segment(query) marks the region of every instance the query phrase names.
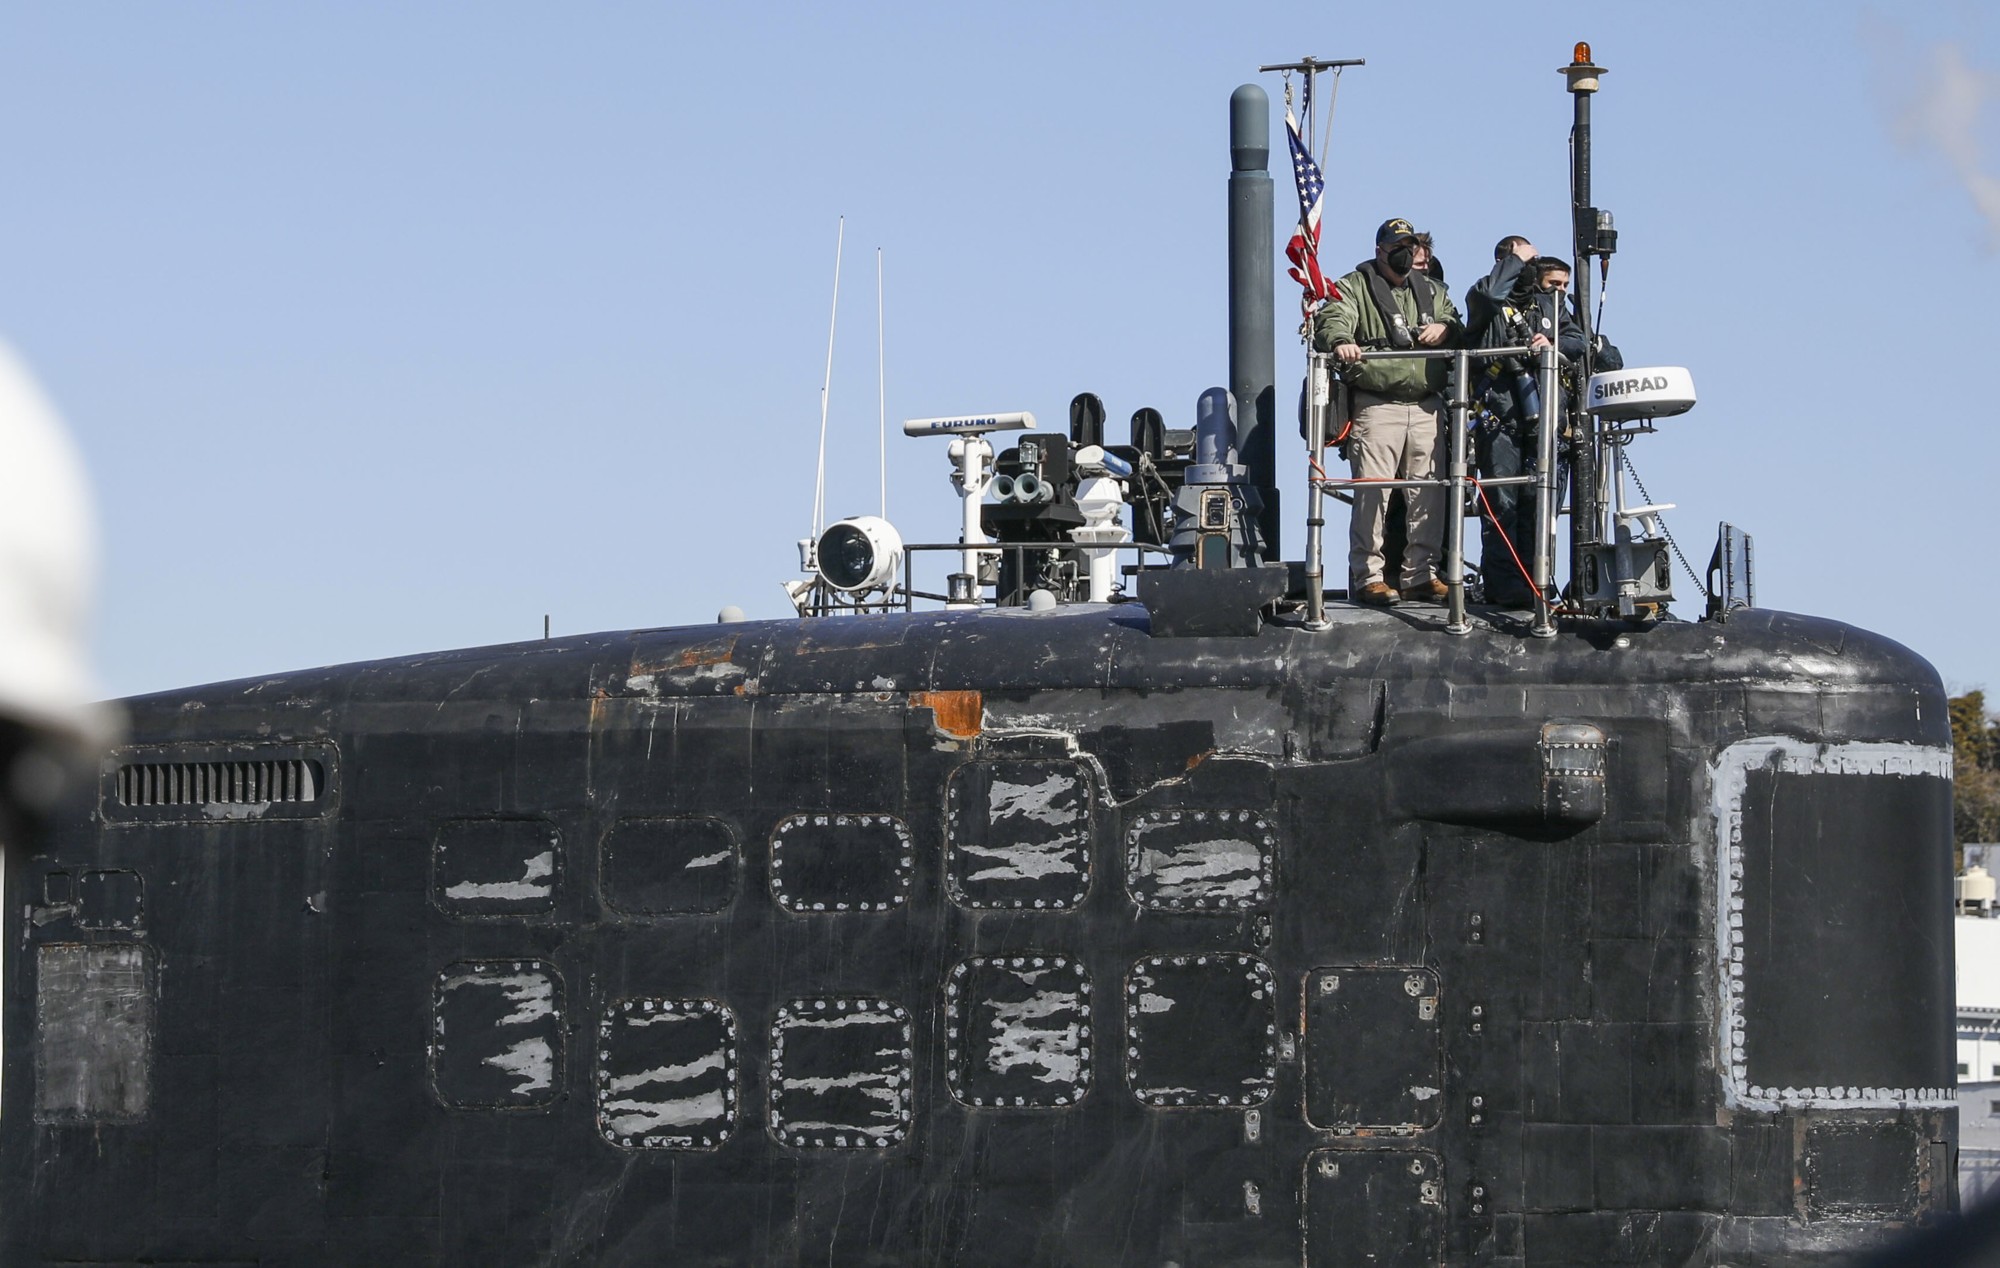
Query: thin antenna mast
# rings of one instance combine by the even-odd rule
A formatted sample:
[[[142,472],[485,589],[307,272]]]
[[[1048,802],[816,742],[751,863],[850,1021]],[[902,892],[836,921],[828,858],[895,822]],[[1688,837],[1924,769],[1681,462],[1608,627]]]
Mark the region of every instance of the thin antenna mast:
[[[820,399],[821,413],[812,532],[815,543],[821,534],[824,514],[826,448],[828,424],[828,406],[838,306],[839,285],[844,237],[844,214],[838,221],[832,309],[829,326],[829,338],[825,373]]]
[[[1595,332],[1590,302],[1590,256],[1607,257],[1615,247],[1616,234],[1610,229],[1610,215],[1593,206],[1591,186],[1591,99],[1605,70],[1593,62],[1588,42],[1574,44],[1572,63],[1560,68],[1573,101],[1573,121],[1570,137],[1570,184],[1573,246],[1575,250],[1574,309],[1585,342],[1577,369],[1577,382],[1586,382],[1595,369]],[[1571,497],[1570,506],[1571,584],[1575,595],[1580,597],[1586,562],[1604,539],[1606,504],[1599,418],[1579,399],[1577,423],[1570,444]]]
[[[886,386],[884,340],[883,252],[879,246],[877,252],[878,338],[878,457],[880,473],[881,507],[880,517],[887,520],[886,439]]]

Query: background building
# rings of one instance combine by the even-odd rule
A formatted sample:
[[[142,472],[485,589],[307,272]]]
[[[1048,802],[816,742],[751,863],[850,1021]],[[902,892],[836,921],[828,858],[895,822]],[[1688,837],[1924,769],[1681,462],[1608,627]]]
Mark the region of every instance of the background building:
[[[1960,1108],[1960,1150],[1959,1177],[1962,1205],[1969,1206],[2000,1187],[2000,920],[1987,915],[1961,915],[1955,919],[1957,994],[1956,1066]],[[1966,890],[1968,877],[1961,877],[1961,895]],[[1967,846],[1969,864],[1971,850],[1995,847]]]

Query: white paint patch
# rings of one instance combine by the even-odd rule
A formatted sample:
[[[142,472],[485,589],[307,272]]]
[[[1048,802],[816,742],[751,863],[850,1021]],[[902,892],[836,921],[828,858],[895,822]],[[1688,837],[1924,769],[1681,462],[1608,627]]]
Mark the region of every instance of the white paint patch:
[[[1005,703],[997,700],[986,703],[986,730],[990,732],[997,730],[1010,734],[1023,732],[1032,733],[1052,732],[1058,727],[1055,715],[1047,713],[1007,713]],[[1000,722],[1001,726],[996,727],[996,721]]]
[[[622,1024],[629,1028],[640,1029],[655,1025],[681,1023],[700,1020],[700,1015],[692,1013],[685,1013],[669,1011],[659,1011],[654,1013],[631,1012],[621,1018]]]
[[[739,680],[745,678],[745,671],[741,666],[725,661],[677,668],[666,671],[666,676],[677,684]]]
[[[726,1068],[725,1054],[718,1052],[704,1055],[691,1062],[657,1067],[627,1075],[611,1077],[604,1084],[613,1093],[628,1093],[651,1084],[673,1085],[685,1083],[711,1071],[720,1071]]]
[[[513,1006],[512,1011],[494,1023],[499,1026],[526,1025],[554,1013],[555,982],[551,977],[541,972],[496,973],[490,970],[453,974],[443,982],[444,989],[448,992],[462,986],[498,987]]]
[[[1240,838],[1182,842],[1162,850],[1142,846],[1139,859],[1141,873],[1151,878],[1153,891],[1162,898],[1219,897],[1252,897],[1259,891],[1263,870],[1263,855],[1256,845]]]
[[[1255,689],[1256,695],[1239,689],[1192,688],[1177,695],[1176,718],[1210,723],[1212,727],[1216,756],[1250,756],[1262,760],[1287,760],[1283,739],[1291,720],[1277,698],[1276,688]],[[1049,736],[1074,742],[1074,733],[1095,731],[1104,725],[1103,707],[1080,692],[1068,700],[1051,691],[1022,704],[991,697],[985,704],[985,730],[988,735]],[[1168,777],[1154,785],[1184,783],[1184,777]]]
[[[514,1006],[513,1011],[499,1021],[499,1025],[526,1025],[554,1013],[554,1000],[555,986],[552,978],[542,973],[523,973],[498,978],[496,984],[501,986],[508,999]]]
[[[772,1086],[770,1128],[790,1144],[841,1147],[890,1144],[903,1138],[910,1122],[909,1093],[912,1076],[908,1063],[911,1034],[906,1011],[882,1001],[814,1000],[782,1008],[773,1033],[774,1051],[769,1069]],[[861,1062],[860,1069],[844,1064],[837,1073],[803,1074],[789,1063],[788,1046],[793,1038],[810,1031],[823,1033],[861,1027],[864,1042],[872,1028],[876,1045],[865,1053],[850,1051],[837,1060]]]
[[[518,1097],[550,1088],[554,1069],[554,1054],[547,1041],[539,1036],[518,1041],[502,1053],[484,1059],[485,1063],[498,1068],[514,1076],[518,1082],[510,1091],[510,1095]]]
[[[891,1072],[869,1071],[842,1076],[810,1077],[787,1076],[782,1083],[786,1090],[797,1090],[820,1094],[837,1090],[854,1090],[893,1107],[900,1103],[900,1075]],[[795,1127],[808,1124],[794,1123]]]
[[[1026,999],[1015,1002],[993,1002],[990,1024],[993,1033],[987,1051],[988,1066],[1001,1075],[1022,1067],[1037,1081],[1073,1085],[1079,1081],[1082,1069],[1081,1011],[1075,995],[1063,990],[1040,990]],[[1021,979],[1031,986],[1051,970],[1020,973]]]
[[[989,821],[996,825],[1008,819],[1018,818],[1060,828],[1076,824],[1082,816],[1080,791],[1074,778],[1058,770],[1035,784],[1015,783],[996,775],[989,782]],[[1057,804],[1068,793],[1067,804]]]
[[[1034,882],[1050,876],[1074,876],[1080,879],[1086,867],[1084,852],[1087,844],[1090,795],[1083,771],[1066,761],[1039,778],[1027,772],[1010,779],[997,767],[989,777],[985,810],[987,829],[983,843],[965,841],[954,831],[953,851],[965,860],[954,866],[955,879],[961,884]]]
[[[688,1097],[657,1101],[649,1101],[629,1098],[603,1100],[601,1115],[606,1126],[620,1136],[639,1137],[670,1128],[702,1128],[726,1117],[725,1097],[720,1089]]]
[[[785,1022],[787,1029],[805,1030],[810,1029],[833,1030],[856,1026],[883,1026],[885,1014],[878,1012],[861,1011],[846,1013],[834,1013],[825,1015],[803,1014],[787,1017]],[[878,1051],[877,1055],[892,1055],[895,1050],[885,1049]]]
[[[1742,846],[1744,805],[1750,772],[1760,770],[1803,775],[1882,775],[1952,779],[1952,755],[1950,749],[1898,743],[1817,744],[1774,735],[1741,741],[1724,749],[1710,769],[1712,814],[1716,834],[1717,866],[1715,936],[1723,1019],[1719,1029],[1725,1106],[1766,1112],[1787,1108],[1954,1108],[1958,1103],[1955,1088],[1802,1087],[1766,1088],[1749,1083],[1746,1052],[1745,969],[1741,937],[1745,865]]]
[[[1128,829],[1126,855],[1130,891],[1141,906],[1184,910],[1245,908],[1268,898],[1272,886],[1277,833],[1263,816],[1250,810],[1155,810],[1140,815]]]
[[[1421,1102],[1439,1095],[1440,1089],[1426,1086],[1414,1086],[1410,1089],[1414,1098]]]
[[[1077,843],[1067,838],[1044,842],[1024,842],[1005,845],[966,845],[959,847],[961,853],[971,858],[990,861],[991,865],[967,872],[966,881],[1009,881],[1030,880],[1053,874],[1074,874],[1079,870],[1076,855]]]
[[[492,899],[512,901],[529,901],[547,898],[552,894],[555,861],[553,849],[524,860],[524,874],[521,880],[501,882],[461,882],[446,888],[445,896],[455,899]]]

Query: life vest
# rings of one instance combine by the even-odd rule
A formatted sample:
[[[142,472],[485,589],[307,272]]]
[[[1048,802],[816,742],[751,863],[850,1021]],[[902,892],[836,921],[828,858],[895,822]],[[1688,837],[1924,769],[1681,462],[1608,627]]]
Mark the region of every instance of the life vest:
[[[1385,330],[1393,328],[1400,319],[1401,311],[1394,301],[1391,287],[1376,260],[1362,262],[1358,269],[1365,279],[1370,299],[1382,320]],[[1436,322],[1435,287],[1430,278],[1422,272],[1413,272],[1405,278],[1415,300],[1418,316],[1417,328]],[[1386,337],[1372,342],[1372,347],[1388,346],[1390,342]],[[1415,329],[1410,332],[1414,341]]]

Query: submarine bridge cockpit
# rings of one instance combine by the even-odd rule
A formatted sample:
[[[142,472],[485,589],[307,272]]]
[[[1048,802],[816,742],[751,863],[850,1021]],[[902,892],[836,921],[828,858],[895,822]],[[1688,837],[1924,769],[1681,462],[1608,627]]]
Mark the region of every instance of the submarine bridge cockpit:
[[[1350,501],[1357,485],[1440,491],[1446,503],[1446,529],[1437,572],[1449,591],[1439,628],[1464,635],[1494,568],[1518,569],[1534,599],[1527,631],[1547,638],[1560,616],[1658,616],[1674,598],[1671,566],[1679,548],[1663,525],[1670,504],[1628,501],[1629,443],[1696,404],[1692,376],[1681,367],[1642,367],[1599,373],[1566,393],[1557,353],[1520,348],[1369,350],[1363,359],[1438,359],[1450,363],[1443,473],[1428,479],[1365,481],[1327,472],[1328,441],[1344,419],[1344,399],[1329,356],[1310,353],[1302,405],[1309,497],[1303,561],[1280,562],[1267,510],[1276,506],[1277,489],[1248,462],[1235,396],[1220,386],[1200,395],[1192,428],[1170,428],[1154,408],[1135,411],[1127,445],[1105,444],[1105,406],[1088,392],[1070,402],[1068,434],[1042,432],[1032,412],[991,413],[908,420],[906,435],[946,438],[963,515],[958,542],[910,543],[881,515],[844,518],[799,543],[804,579],[786,585],[802,616],[910,610],[922,599],[966,609],[989,606],[1039,608],[1141,599],[1170,625],[1185,616],[1200,630],[1287,614],[1310,630],[1328,627],[1327,602],[1348,599],[1345,589],[1326,587],[1323,542],[1327,500]],[[1469,460],[1479,413],[1467,385],[1484,361],[1532,358],[1553,423],[1538,429],[1541,452],[1530,474],[1481,478]],[[1469,563],[1464,549],[1468,517],[1492,513],[1488,490],[1532,485],[1534,548],[1528,556]],[[1749,537],[1724,524],[1702,586],[1708,617],[1753,603]],[[1590,435],[1603,501],[1561,507],[1567,465],[1558,445],[1582,432]],[[946,556],[950,567],[942,594],[915,583],[917,560],[927,554]],[[1572,574],[1566,586],[1557,577],[1558,529],[1566,511],[1572,519]],[[1016,443],[996,451],[991,435],[1021,433]]]
[[[956,542],[908,543],[884,516],[857,516],[814,528],[799,544],[802,578],[784,583],[800,616],[911,610],[921,600],[956,608],[1049,608],[1078,603],[1144,602],[1156,634],[1253,633],[1267,617],[1322,631],[1330,626],[1329,604],[1349,601],[1349,583],[1328,584],[1323,556],[1328,501],[1349,502],[1361,485],[1441,498],[1445,529],[1437,560],[1444,610],[1410,607],[1411,624],[1462,636],[1472,630],[1472,611],[1502,588],[1532,596],[1523,621],[1487,606],[1487,624],[1548,639],[1560,618],[1648,620],[1668,613],[1676,558],[1702,594],[1706,618],[1753,605],[1750,537],[1723,523],[1705,576],[1697,576],[1662,520],[1671,504],[1653,502],[1631,463],[1629,445],[1697,402],[1690,371],[1672,366],[1601,369],[1589,303],[1590,263],[1602,270],[1617,244],[1609,213],[1590,205],[1588,103],[1599,72],[1582,45],[1566,73],[1576,104],[1571,189],[1578,285],[1568,313],[1585,336],[1582,355],[1566,360],[1555,347],[1380,347],[1360,359],[1446,361],[1439,459],[1430,478],[1361,480],[1328,470],[1352,417],[1340,361],[1308,346],[1297,401],[1307,492],[1303,559],[1285,561],[1277,469],[1275,311],[1269,100],[1254,84],[1232,94],[1229,193],[1229,381],[1200,393],[1191,426],[1176,427],[1150,406],[1132,413],[1127,444],[1107,443],[1105,404],[1089,391],[1071,399],[1066,433],[1041,429],[1033,412],[972,413],[907,420],[905,434],[945,440],[962,513]],[[1471,459],[1480,427],[1495,427],[1475,380],[1495,362],[1532,375],[1545,418],[1532,431],[1536,450],[1523,475],[1480,475]],[[1534,512],[1529,546],[1474,563],[1466,558],[1466,521],[1497,518],[1491,497],[1508,485]],[[945,560],[941,583],[919,584],[919,565]],[[1277,70],[1337,66],[1310,61]]]

